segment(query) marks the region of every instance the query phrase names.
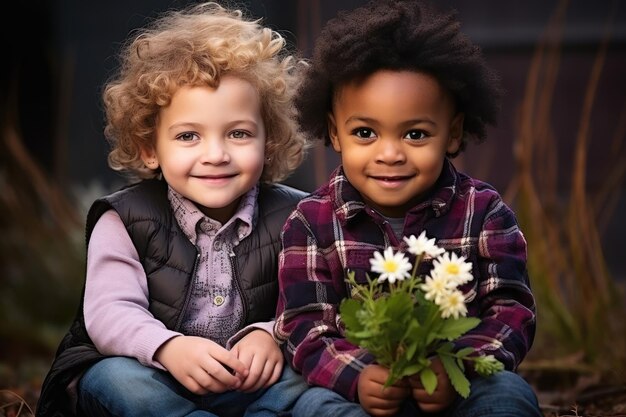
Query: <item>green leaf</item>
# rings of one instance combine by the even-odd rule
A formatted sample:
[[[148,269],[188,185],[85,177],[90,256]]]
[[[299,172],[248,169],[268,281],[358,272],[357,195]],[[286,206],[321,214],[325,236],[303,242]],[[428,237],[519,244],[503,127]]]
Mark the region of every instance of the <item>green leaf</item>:
[[[470,317],[463,317],[456,319],[449,319],[445,321],[439,332],[439,337],[445,338],[449,340],[453,340],[459,337],[468,331],[477,326],[480,322],[480,318]]]
[[[395,293],[386,300],[387,307],[388,317],[392,318],[392,323],[396,319],[402,321],[406,321],[406,318],[411,318],[411,313],[413,309],[413,304],[410,295],[406,293]]]
[[[444,355],[439,355],[439,356],[451,382],[456,391],[464,398],[468,398],[470,391],[470,385],[469,381],[457,364],[455,358],[450,356]]]
[[[451,343],[448,342],[443,344],[439,347],[438,346],[437,352],[448,353],[452,352],[454,345]]]
[[[350,332],[353,337],[361,339],[366,339],[372,337],[373,333],[372,331],[366,329],[358,331]]]
[[[475,349],[472,347],[466,347],[457,351],[456,354],[457,358],[464,358],[471,354],[475,352]]]
[[[414,311],[415,309],[414,315],[421,324],[425,323],[429,315],[429,313],[432,307],[431,303],[428,301],[425,303],[420,303],[415,306]]]
[[[357,313],[361,307],[360,303],[356,300],[352,299],[343,299],[340,305],[340,316],[347,328],[357,328],[362,327],[357,319]]]
[[[406,353],[406,358],[410,360],[416,353],[418,347],[422,338],[418,338],[414,337],[419,333],[420,327],[419,323],[415,319],[411,319],[408,326],[407,325],[407,330],[403,337],[403,339],[407,342]]]
[[[437,385],[437,378],[434,372],[430,367],[425,367],[420,373],[420,378],[421,382],[425,389],[428,394],[432,394],[435,390]]]
[[[409,376],[414,375],[420,372],[424,369],[424,365],[418,363],[407,366],[401,373],[401,377]]]

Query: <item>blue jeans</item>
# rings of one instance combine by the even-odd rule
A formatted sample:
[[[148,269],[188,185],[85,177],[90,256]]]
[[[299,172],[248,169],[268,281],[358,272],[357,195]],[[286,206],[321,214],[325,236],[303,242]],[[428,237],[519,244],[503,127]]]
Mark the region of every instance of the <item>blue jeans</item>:
[[[294,372],[285,363],[281,378],[272,386],[252,393],[242,393],[235,390],[217,394],[197,395],[190,392],[167,372],[142,365],[135,359],[124,357],[110,357],[100,361],[87,370],[79,382],[78,391],[78,406],[89,417],[132,416],[161,416],[174,417],[178,416],[207,417],[211,416],[230,417],[240,416],[255,417],[290,415],[291,408],[297,399],[308,387],[302,377]]]
[[[449,408],[441,413],[422,413],[413,401],[408,401],[397,415],[399,417],[419,416],[440,417],[543,417],[536,396],[529,384],[518,375],[512,372],[503,371],[486,378],[476,378],[471,381],[471,390],[470,395],[466,400],[459,396]],[[306,391],[301,395],[293,409],[293,417],[369,417],[359,404],[347,400],[340,395],[326,388],[315,387]]]

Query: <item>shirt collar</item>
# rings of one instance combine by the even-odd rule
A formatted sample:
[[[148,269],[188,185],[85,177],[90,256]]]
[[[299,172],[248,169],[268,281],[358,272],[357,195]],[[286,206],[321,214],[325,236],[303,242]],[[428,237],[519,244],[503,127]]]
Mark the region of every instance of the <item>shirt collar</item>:
[[[195,203],[185,197],[168,186],[168,198],[175,217],[182,230],[189,240],[195,244],[197,237],[197,228],[200,222],[206,222],[213,225],[215,231],[227,228],[234,227],[236,232],[236,243],[249,235],[256,224],[258,214],[257,199],[259,191],[258,184],[243,195],[236,211],[226,224],[222,225],[217,221],[205,215],[198,208]]]
[[[367,207],[360,194],[348,180],[341,165],[332,172],[329,182],[329,186],[335,207],[335,212],[338,219],[344,224],[361,212]],[[446,158],[443,165],[442,171],[431,192],[424,201],[418,204],[409,210],[409,214],[427,209],[432,209],[436,218],[442,215],[449,210],[452,200],[457,192],[458,174],[452,163]]]

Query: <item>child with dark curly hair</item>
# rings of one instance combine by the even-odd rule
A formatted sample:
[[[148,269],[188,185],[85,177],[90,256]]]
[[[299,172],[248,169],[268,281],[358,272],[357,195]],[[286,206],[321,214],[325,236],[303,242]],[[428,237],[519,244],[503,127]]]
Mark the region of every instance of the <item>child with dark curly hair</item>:
[[[78,315],[62,343],[43,385],[36,416],[274,416],[288,411],[308,384],[287,366],[272,332],[278,292],[277,277],[281,227],[305,193],[277,182],[288,176],[303,160],[307,143],[296,124],[292,99],[300,79],[300,62],[287,52],[285,38],[235,9],[230,10],[211,2],[169,11],[133,35],[122,50],[120,69],[104,88],[103,98],[106,114],[105,133],[110,142],[109,166],[132,177],[132,184],[93,203],[87,217],[87,258],[86,281]]]
[[[294,416],[407,416],[426,415],[475,417],[542,416],[533,389],[515,371],[531,347],[535,331],[535,301],[529,285],[526,262],[526,242],[513,213],[492,186],[458,171],[450,160],[464,149],[468,141],[483,141],[487,124],[495,124],[500,90],[497,76],[489,69],[477,46],[461,33],[453,12],[443,13],[417,0],[374,0],[363,7],[341,13],[327,24],[317,41],[308,74],[296,97],[300,126],[313,137],[322,139],[341,155],[341,164],[332,174],[329,181],[300,202],[283,229],[279,278],[280,292],[275,331],[289,364],[313,386],[301,396],[294,410]],[[439,359],[433,359],[431,366],[437,377],[437,390],[429,395],[416,375],[404,378],[391,387],[382,389],[390,370],[377,364],[372,354],[347,341],[339,312],[340,302],[352,294],[345,280],[348,271],[354,271],[357,282],[366,283],[373,254],[389,247],[407,252],[403,236],[418,235],[423,231],[441,247],[471,262],[474,279],[462,287],[469,315],[482,319],[480,324],[455,341],[455,348],[473,347],[478,355],[493,355],[505,365],[505,371],[483,378],[467,363],[465,370],[471,382],[471,393],[465,400],[456,393]],[[420,264],[424,273],[433,266],[431,261]]]

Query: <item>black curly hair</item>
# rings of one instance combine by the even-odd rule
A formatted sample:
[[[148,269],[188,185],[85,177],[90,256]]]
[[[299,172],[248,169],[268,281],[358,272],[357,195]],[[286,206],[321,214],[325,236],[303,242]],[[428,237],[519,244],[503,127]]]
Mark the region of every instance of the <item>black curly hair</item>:
[[[408,70],[426,73],[435,77],[453,96],[457,111],[464,113],[464,135],[459,151],[449,156],[455,156],[463,150],[469,138],[477,143],[482,142],[486,135],[486,124],[495,125],[499,108],[501,93],[499,78],[488,66],[479,47],[475,45],[462,33],[454,10],[444,13],[438,11],[430,4],[416,0],[372,0],[364,6],[350,11],[339,12],[337,17],[328,21],[317,40],[306,76],[296,95],[297,118],[302,130],[315,139],[324,139],[326,146],[330,144],[327,126],[327,114],[331,112],[333,96],[339,87],[348,82],[362,79],[379,70]]]

